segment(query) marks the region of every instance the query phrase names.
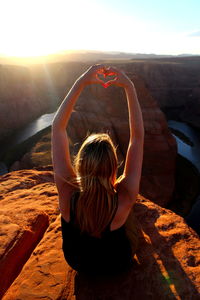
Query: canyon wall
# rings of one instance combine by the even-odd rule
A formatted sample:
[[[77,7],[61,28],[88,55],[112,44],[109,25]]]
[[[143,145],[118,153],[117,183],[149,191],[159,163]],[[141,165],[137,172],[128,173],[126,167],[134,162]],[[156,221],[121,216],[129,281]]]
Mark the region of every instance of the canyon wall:
[[[174,176],[176,149],[175,143],[169,132],[163,115],[159,110],[158,105],[166,114],[167,118],[173,118],[188,122],[193,121],[192,125],[198,127],[199,117],[199,58],[175,58],[151,60],[138,60],[110,63],[124,70],[131,78],[135,82],[143,114],[145,126],[145,145],[144,164],[141,185],[141,192],[151,200],[164,199],[162,205],[166,205],[171,197],[174,189]],[[1,66],[1,86],[2,96],[1,105],[0,138],[18,128],[40,113],[45,110],[55,110],[70,88],[74,81],[91,64],[75,63],[54,63],[46,65],[40,65],[25,67]],[[127,111],[126,102],[123,92],[113,88],[105,89],[91,85],[83,94],[78,102],[70,123],[70,136],[72,146],[82,140],[88,132],[109,130],[118,147],[118,153],[120,161],[124,160],[128,140]]]
[[[37,90],[32,80],[30,72],[27,67],[16,66],[12,66],[0,65],[0,140],[2,140],[6,137],[11,134],[16,130],[24,126],[29,122],[46,111],[48,108],[48,104],[38,95]]]
[[[134,83],[136,88],[143,115],[145,131],[143,167],[140,191],[144,196],[161,205],[166,206],[171,201],[174,190],[175,180],[174,176],[175,174],[176,156],[177,152],[175,140],[168,129],[164,114],[162,113],[157,104],[150,94],[143,81],[137,76],[132,73],[127,73]],[[124,164],[125,156],[129,139],[129,132],[128,113],[126,97],[123,89],[115,87],[104,88],[100,85],[91,85],[84,90],[77,102],[71,117],[68,127],[68,134],[70,138],[70,145],[72,157],[76,153],[87,134],[97,132],[108,132],[111,136],[117,147],[117,152],[120,164],[119,175],[121,174]],[[20,162],[16,162],[11,168],[11,170],[38,167],[36,166],[51,164],[50,150],[50,135],[45,135],[30,152],[24,155]]]
[[[0,65],[0,93],[1,97],[0,102],[0,140],[22,127],[32,120],[44,113],[54,111],[68,91],[76,78],[94,62],[86,63],[68,62],[70,63],[54,63],[22,66]],[[169,119],[174,119],[188,123],[200,129],[200,108],[200,83],[199,79],[200,73],[200,57],[185,57],[183,58],[176,58],[132,60],[127,60],[122,62],[106,61],[106,63],[117,66],[127,72],[133,73],[143,79],[147,87],[156,101],[167,117]]]
[[[63,257],[60,222],[57,193],[53,179],[52,167],[39,168],[35,170],[25,170],[12,172],[0,177],[0,272],[5,275],[0,277],[0,297],[4,300],[23,299],[75,299],[88,300],[97,298],[106,299],[134,299],[139,297],[143,299],[197,299],[200,291],[200,247],[198,235],[185,223],[184,219],[167,209],[163,208],[171,200],[174,188],[174,180],[176,157],[176,143],[169,130],[164,116],[150,92],[151,88],[140,72],[132,69],[138,65],[133,61],[133,65],[125,64],[121,66],[135,84],[144,119],[145,131],[144,158],[140,191],[146,198],[139,194],[134,209],[139,237],[139,245],[134,259],[134,269],[127,273],[103,282],[88,282],[87,278],[79,276],[68,266]],[[69,123],[70,148],[73,155],[88,132],[103,131],[109,132],[118,148],[119,159],[123,162],[127,147],[129,135],[127,107],[124,90],[113,87],[106,89],[100,86],[89,86],[83,93],[78,101]],[[30,99],[26,95],[26,100],[20,109],[25,108],[27,99],[34,101],[36,90],[41,99],[46,100],[37,111],[42,107],[56,107],[66,93],[77,76],[86,69],[86,65],[73,63],[62,65],[57,63],[47,67],[36,66],[31,72],[31,79],[37,89],[30,87]],[[37,145],[22,159],[22,163],[30,163],[30,167],[51,163],[50,156],[50,133],[42,139],[48,144],[47,149],[43,144]],[[15,127],[5,117],[3,122],[9,122],[8,128],[11,132]],[[23,81],[29,80],[28,74],[25,68]],[[21,82],[18,87],[21,92],[17,105],[22,97],[22,87]],[[2,106],[9,116],[10,110]],[[6,93],[3,84],[1,88]],[[12,85],[18,81],[14,79]],[[149,70],[147,65],[144,69]]]
[[[64,96],[66,92],[71,86],[73,81],[80,73],[84,69],[83,64],[79,63],[65,64],[52,64],[45,65],[20,66],[8,65],[0,65],[0,139],[1,141],[21,128],[27,125],[27,124],[41,115],[48,112],[53,112]]]
[[[153,60],[152,59],[139,61],[135,60],[131,64],[121,65],[119,66],[125,70],[133,72],[140,76],[145,82],[152,95],[168,119],[173,119],[178,121],[185,122],[199,129],[200,129],[200,57],[186,57],[157,59]]]

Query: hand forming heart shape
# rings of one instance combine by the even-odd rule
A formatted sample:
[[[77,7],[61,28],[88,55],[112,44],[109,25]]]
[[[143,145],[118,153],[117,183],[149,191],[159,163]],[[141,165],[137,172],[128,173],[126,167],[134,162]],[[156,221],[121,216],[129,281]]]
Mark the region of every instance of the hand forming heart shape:
[[[110,84],[111,86],[112,81],[116,79],[117,79],[117,74],[114,72],[108,70],[110,69],[106,69],[102,70],[99,70],[101,71],[97,72],[96,77],[100,83],[104,86],[102,87],[107,88]],[[110,78],[107,78],[108,77]]]

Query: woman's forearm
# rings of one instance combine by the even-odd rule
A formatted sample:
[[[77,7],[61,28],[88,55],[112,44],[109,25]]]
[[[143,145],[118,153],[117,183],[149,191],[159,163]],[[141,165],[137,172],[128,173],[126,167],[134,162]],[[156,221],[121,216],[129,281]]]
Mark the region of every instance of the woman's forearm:
[[[126,94],[128,107],[129,115],[130,138],[130,143],[136,138],[142,138],[143,140],[144,134],[144,130],[143,119],[141,110],[136,91],[133,83],[131,82],[124,88]]]
[[[84,84],[82,83],[80,78],[76,80],[76,81],[64,99],[57,111],[52,124],[52,127],[56,127],[58,129],[66,129],[67,126],[74,106],[79,96],[84,88]]]

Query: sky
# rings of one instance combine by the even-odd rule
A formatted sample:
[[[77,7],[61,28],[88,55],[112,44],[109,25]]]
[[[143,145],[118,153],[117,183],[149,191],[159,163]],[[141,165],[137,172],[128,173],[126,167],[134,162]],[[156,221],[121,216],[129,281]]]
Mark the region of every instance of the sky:
[[[116,51],[132,53],[181,54],[200,54],[200,0],[171,0],[165,1],[151,0],[152,1],[143,0],[72,0],[0,0],[0,55],[13,56],[35,56],[44,55],[67,50],[85,50]]]

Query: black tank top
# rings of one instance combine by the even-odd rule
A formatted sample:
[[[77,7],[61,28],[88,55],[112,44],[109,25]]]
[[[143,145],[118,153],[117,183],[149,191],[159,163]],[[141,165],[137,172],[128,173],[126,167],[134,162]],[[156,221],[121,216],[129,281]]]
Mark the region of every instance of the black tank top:
[[[97,238],[85,233],[81,233],[80,229],[75,224],[75,207],[79,194],[80,193],[75,193],[71,199],[70,212],[70,221],[66,222],[62,216],[61,219],[61,223],[63,243],[62,247],[65,258],[68,264],[74,269],[78,271],[92,276],[97,275],[115,274],[131,267],[132,261],[131,246],[126,234],[124,225],[117,229],[110,232],[110,223],[102,234],[101,238]],[[115,213],[113,217],[114,219]]]

